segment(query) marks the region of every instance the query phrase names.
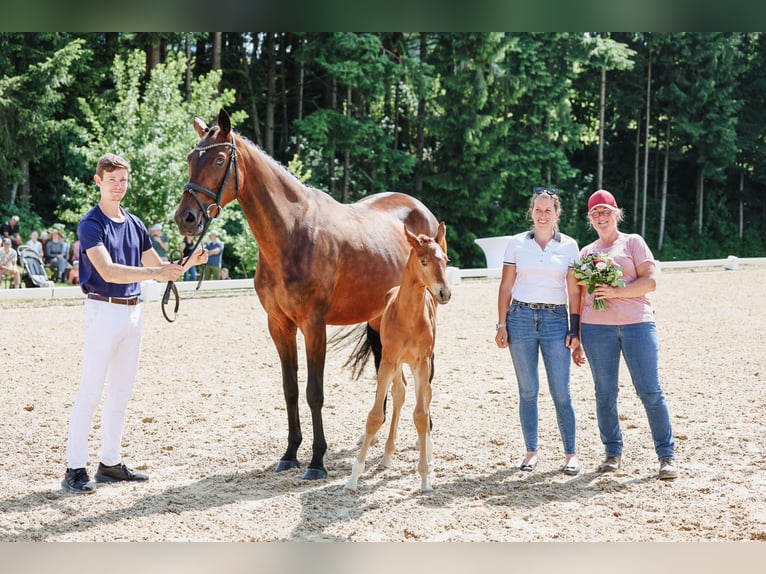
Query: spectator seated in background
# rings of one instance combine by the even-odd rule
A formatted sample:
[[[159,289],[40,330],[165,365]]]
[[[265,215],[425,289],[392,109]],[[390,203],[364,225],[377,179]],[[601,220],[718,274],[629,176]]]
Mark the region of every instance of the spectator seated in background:
[[[11,245],[14,250],[18,248],[22,243],[20,235],[18,223],[20,219],[18,215],[14,215],[0,226],[0,236],[11,239],[12,245]]]
[[[72,264],[72,268],[70,269],[68,274],[67,281],[70,285],[79,285],[79,260],[75,260]]]
[[[67,266],[67,256],[68,244],[64,242],[60,231],[54,228],[50,234],[50,238],[45,245],[45,250],[46,264],[53,270],[54,274],[53,280],[58,283],[65,282]]]
[[[163,233],[161,224],[155,224],[150,227],[149,232],[152,244],[155,250],[163,261],[168,261],[167,253],[169,248],[169,241],[167,235]]]
[[[79,267],[80,245],[79,237],[73,245],[70,264],[68,267],[69,271],[67,277],[67,282],[72,285],[79,285]]]
[[[26,245],[31,248],[37,253],[41,260],[43,260],[44,254],[43,249],[43,245],[38,239],[38,232],[33,230],[30,234],[30,238],[27,242]]]
[[[4,277],[8,275],[12,276],[12,288],[20,288],[20,274],[17,267],[18,257],[16,250],[12,246],[12,240],[8,237],[2,237],[2,247],[0,247],[0,277]]]
[[[49,240],[49,235],[47,231],[44,230],[40,232],[39,240],[41,244],[42,248],[41,258],[44,263],[46,263],[45,246]]]

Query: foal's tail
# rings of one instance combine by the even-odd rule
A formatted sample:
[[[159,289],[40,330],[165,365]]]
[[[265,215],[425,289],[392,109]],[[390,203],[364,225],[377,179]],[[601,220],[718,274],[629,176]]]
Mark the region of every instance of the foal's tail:
[[[349,339],[356,339],[355,345],[349,357],[344,364],[344,367],[350,367],[353,379],[359,379],[368,361],[371,353],[373,355],[376,374],[380,365],[382,353],[382,346],[380,336],[378,332],[371,328],[369,324],[362,324],[348,331],[336,333],[330,340],[330,345],[334,348],[338,348],[346,345]]]

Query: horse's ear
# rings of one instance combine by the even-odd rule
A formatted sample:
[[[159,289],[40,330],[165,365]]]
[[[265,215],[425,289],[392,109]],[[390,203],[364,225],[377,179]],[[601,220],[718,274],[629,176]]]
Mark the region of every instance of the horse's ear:
[[[441,221],[438,226],[437,232],[435,238],[434,238],[437,243],[442,244],[442,242],[445,238],[446,232],[446,223],[443,221]]]
[[[406,224],[404,224],[403,227],[406,238],[413,248],[417,248],[420,243],[418,237],[414,233],[410,231]]]
[[[446,224],[444,221],[440,221],[435,240],[446,256],[448,252],[446,237]]]
[[[195,116],[193,125],[195,130],[201,138],[209,131],[208,127],[205,123],[199,116]]]
[[[229,134],[231,130],[231,122],[230,117],[224,108],[221,108],[218,115],[218,119],[217,123],[223,135],[225,136]]]

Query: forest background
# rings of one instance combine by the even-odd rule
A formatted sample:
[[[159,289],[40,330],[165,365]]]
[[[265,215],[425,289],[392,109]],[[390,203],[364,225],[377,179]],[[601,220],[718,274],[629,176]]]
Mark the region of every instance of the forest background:
[[[19,215],[22,234],[58,226],[72,242],[79,216],[98,199],[92,176],[97,158],[107,150],[126,156],[134,168],[125,205],[148,224],[162,223],[175,248],[181,242],[171,219],[187,177],[186,156],[198,139],[191,123],[196,114],[210,123],[222,106],[232,115],[235,128],[310,184],[347,203],[379,191],[403,191],[419,198],[446,222],[453,266],[484,267],[484,257],[474,238],[517,233],[531,225],[525,214],[533,186],[558,187],[564,208],[560,228],[583,245],[595,237],[586,222],[586,199],[596,188],[610,189],[626,212],[622,230],[643,234],[659,260],[766,255],[766,144],[766,38],[760,32],[546,33],[403,33],[152,32],[30,33],[4,32],[0,34],[0,218]],[[224,261],[234,277],[252,276],[258,249],[236,205],[217,224],[226,247]]]

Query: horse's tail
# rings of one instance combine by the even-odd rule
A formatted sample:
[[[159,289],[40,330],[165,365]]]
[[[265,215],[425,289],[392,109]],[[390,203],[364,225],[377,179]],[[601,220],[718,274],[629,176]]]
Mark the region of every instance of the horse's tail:
[[[329,344],[334,348],[338,348],[346,345],[349,339],[357,339],[354,347],[349,357],[346,361],[343,366],[351,368],[353,379],[359,379],[368,361],[371,353],[374,357],[375,369],[377,373],[380,364],[382,353],[382,345],[379,333],[371,328],[369,324],[362,324],[350,330],[340,331],[331,337]]]

